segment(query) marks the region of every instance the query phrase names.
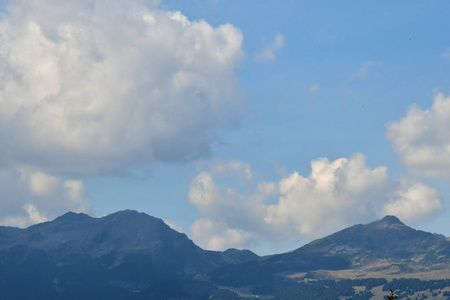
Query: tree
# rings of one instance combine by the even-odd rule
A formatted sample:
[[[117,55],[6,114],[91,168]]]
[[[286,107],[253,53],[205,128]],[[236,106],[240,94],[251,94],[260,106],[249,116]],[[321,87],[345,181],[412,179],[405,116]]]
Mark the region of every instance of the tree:
[[[395,295],[395,291],[391,289],[390,292],[390,294],[387,298],[387,300],[393,300],[399,298],[397,297],[399,296]]]

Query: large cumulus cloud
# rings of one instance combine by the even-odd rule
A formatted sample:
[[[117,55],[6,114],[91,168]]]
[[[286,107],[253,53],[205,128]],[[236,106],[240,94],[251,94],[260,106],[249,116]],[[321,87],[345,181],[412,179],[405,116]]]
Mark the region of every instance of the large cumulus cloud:
[[[129,168],[142,163],[162,162],[177,163],[207,156],[216,137],[216,128],[225,125],[234,125],[241,117],[243,100],[234,71],[244,56],[241,45],[243,39],[240,30],[228,24],[214,28],[204,21],[191,22],[183,14],[162,8],[157,1],[95,0],[19,0],[3,3],[0,18],[0,173],[0,223],[23,226],[51,218],[67,210],[90,212],[89,196],[79,179],[85,176],[126,172]]]
[[[419,174],[423,174],[429,177],[450,181],[450,175],[448,171],[450,165],[450,126],[450,98],[439,92],[435,97],[430,109],[422,109],[415,105],[410,108],[405,117],[398,121],[388,124],[387,129],[387,136],[392,142],[394,149],[400,156],[404,164],[413,172]]]
[[[367,222],[387,214],[397,214],[403,221],[414,222],[431,215],[442,207],[439,192],[424,184],[410,179],[393,179],[388,175],[387,168],[383,166],[373,168],[367,167],[363,154],[358,154],[350,158],[341,158],[331,161],[325,158],[318,159],[311,162],[311,173],[307,176],[303,176],[296,172],[284,176],[277,182],[254,182],[251,169],[246,163],[230,162],[228,177],[224,184],[220,182],[224,172],[216,172],[225,169],[222,162],[220,168],[213,166],[197,175],[191,183],[188,195],[189,202],[198,208],[200,217],[191,227],[191,234],[194,240],[206,248],[220,250],[230,247],[248,247],[262,241],[276,243],[284,240],[299,241],[303,239],[317,238],[354,224]]]
[[[81,174],[95,174],[124,170],[137,163],[157,161],[180,162],[208,155],[210,144],[214,141],[216,127],[239,120],[242,102],[234,70],[244,55],[241,49],[242,35],[238,29],[228,24],[214,28],[204,21],[190,22],[182,13],[160,10],[155,3],[146,5],[144,1],[106,0],[76,1],[35,0],[31,1],[11,1],[0,23],[0,128],[1,156],[4,160],[32,165],[48,171]]]

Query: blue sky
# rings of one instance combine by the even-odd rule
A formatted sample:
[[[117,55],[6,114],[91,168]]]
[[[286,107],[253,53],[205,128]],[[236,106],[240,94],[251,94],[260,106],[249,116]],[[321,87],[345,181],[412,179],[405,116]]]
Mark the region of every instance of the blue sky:
[[[51,219],[69,210],[100,216],[124,209],[135,209],[160,218],[185,233],[203,248],[222,250],[230,247],[249,248],[260,254],[288,251],[309,241],[357,223],[366,223],[388,214],[395,214],[408,225],[449,236],[449,206],[450,127],[450,42],[447,32],[450,22],[446,16],[450,4],[444,1],[355,2],[345,1],[150,1],[94,0],[57,2],[48,0],[2,2],[4,12],[0,26],[0,141],[0,191],[2,195],[0,220],[3,225],[24,226]]]

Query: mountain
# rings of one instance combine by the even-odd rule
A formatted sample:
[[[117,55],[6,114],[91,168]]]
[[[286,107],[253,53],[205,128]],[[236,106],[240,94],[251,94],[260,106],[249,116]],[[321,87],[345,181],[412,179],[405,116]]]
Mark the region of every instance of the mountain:
[[[450,265],[450,243],[445,236],[413,229],[407,226],[394,216],[387,216],[382,219],[363,225],[359,224],[314,241],[300,248],[290,252],[271,256],[259,260],[237,265],[226,265],[217,269],[210,271],[211,280],[217,284],[236,286],[244,286],[273,281],[276,277],[322,270],[334,271],[343,270],[353,270],[361,276],[369,271],[381,271],[394,267],[395,273],[410,272],[421,272],[440,269],[445,271]]]
[[[301,256],[310,253],[318,253],[336,255],[340,255],[351,261],[351,267],[356,267],[367,264],[379,259],[384,259],[399,260],[410,263],[417,263],[425,266],[435,264],[446,261],[450,258],[450,245],[445,236],[426,232],[414,229],[407,226],[394,216],[386,216],[384,218],[365,225],[356,225],[343,230],[324,238],[316,240],[288,255],[293,256]]]
[[[95,299],[111,299],[115,297],[119,299],[136,299],[141,293],[151,298],[153,291],[168,283],[177,281],[191,285],[196,283],[191,281],[192,277],[221,266],[260,259],[257,255],[248,250],[241,251],[233,249],[222,252],[203,250],[188,239],[186,235],[173,230],[161,220],[136,211],[126,210],[100,218],[93,218],[84,214],[68,213],[52,221],[39,224],[23,229],[0,227],[0,285],[6,292],[1,299],[10,293],[10,299],[27,299],[25,295],[17,295],[18,290],[23,290],[25,281],[29,286],[29,290],[39,290],[38,295],[29,299],[38,299],[42,295],[42,299],[50,299],[57,296],[66,299],[76,291],[77,299],[89,297],[84,291],[90,291]],[[202,289],[215,289],[209,285]]]
[[[62,299],[116,299],[125,300],[158,299],[170,300],[187,299],[203,300],[210,299],[244,299],[236,292],[244,292],[246,299],[260,295],[274,299],[329,299],[344,295],[358,299],[369,299],[373,293],[369,290],[375,286],[387,285],[386,276],[406,274],[410,277],[434,274],[450,277],[450,241],[443,236],[410,228],[392,215],[365,225],[356,225],[317,240],[288,253],[260,257],[248,250],[206,251],[194,244],[186,235],[173,230],[161,220],[132,210],[125,210],[97,219],[84,214],[68,213],[53,220],[23,229],[0,226],[0,279],[1,299]],[[422,286],[450,286],[450,282],[434,282]],[[365,286],[366,290],[356,294],[354,286]],[[411,285],[418,286],[417,282],[395,283],[399,286]],[[335,281],[333,279],[350,277],[359,279]]]
[[[235,251],[229,250],[224,252],[206,251],[194,244],[187,236],[172,229],[160,219],[152,217],[146,214],[130,210],[126,210],[100,218],[93,218],[83,214],[78,214],[70,212],[50,222],[43,223],[29,227],[9,242],[15,244],[25,244],[36,248],[45,250],[55,262],[64,263],[67,258],[73,256],[99,258],[109,255],[113,253],[117,264],[126,257],[132,255],[151,255],[155,261],[164,261],[164,264],[175,265],[183,271],[196,273],[214,268],[225,264],[238,263],[250,260],[259,259],[257,255],[247,250],[241,251]]]

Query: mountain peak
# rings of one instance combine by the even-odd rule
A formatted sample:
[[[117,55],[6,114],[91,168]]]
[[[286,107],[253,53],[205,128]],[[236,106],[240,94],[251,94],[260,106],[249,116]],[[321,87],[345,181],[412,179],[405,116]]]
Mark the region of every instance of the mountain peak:
[[[119,211],[111,214],[107,216],[120,217],[125,217],[125,218],[129,217],[144,216],[148,216],[147,214],[136,211],[136,210],[127,209],[125,210]]]
[[[376,221],[377,223],[385,225],[406,225],[400,221],[397,217],[391,215],[387,215],[382,219],[378,221]]]
[[[55,219],[55,221],[67,221],[71,222],[78,221],[83,221],[92,219],[91,217],[86,214],[82,213],[68,212],[63,215]]]
[[[118,212],[102,217],[103,220],[107,220],[116,222],[119,221],[124,222],[130,224],[141,224],[138,226],[142,226],[145,224],[154,224],[150,226],[156,226],[156,225],[165,227],[169,228],[161,219],[151,216],[145,213],[127,209],[127,210],[118,211]]]

